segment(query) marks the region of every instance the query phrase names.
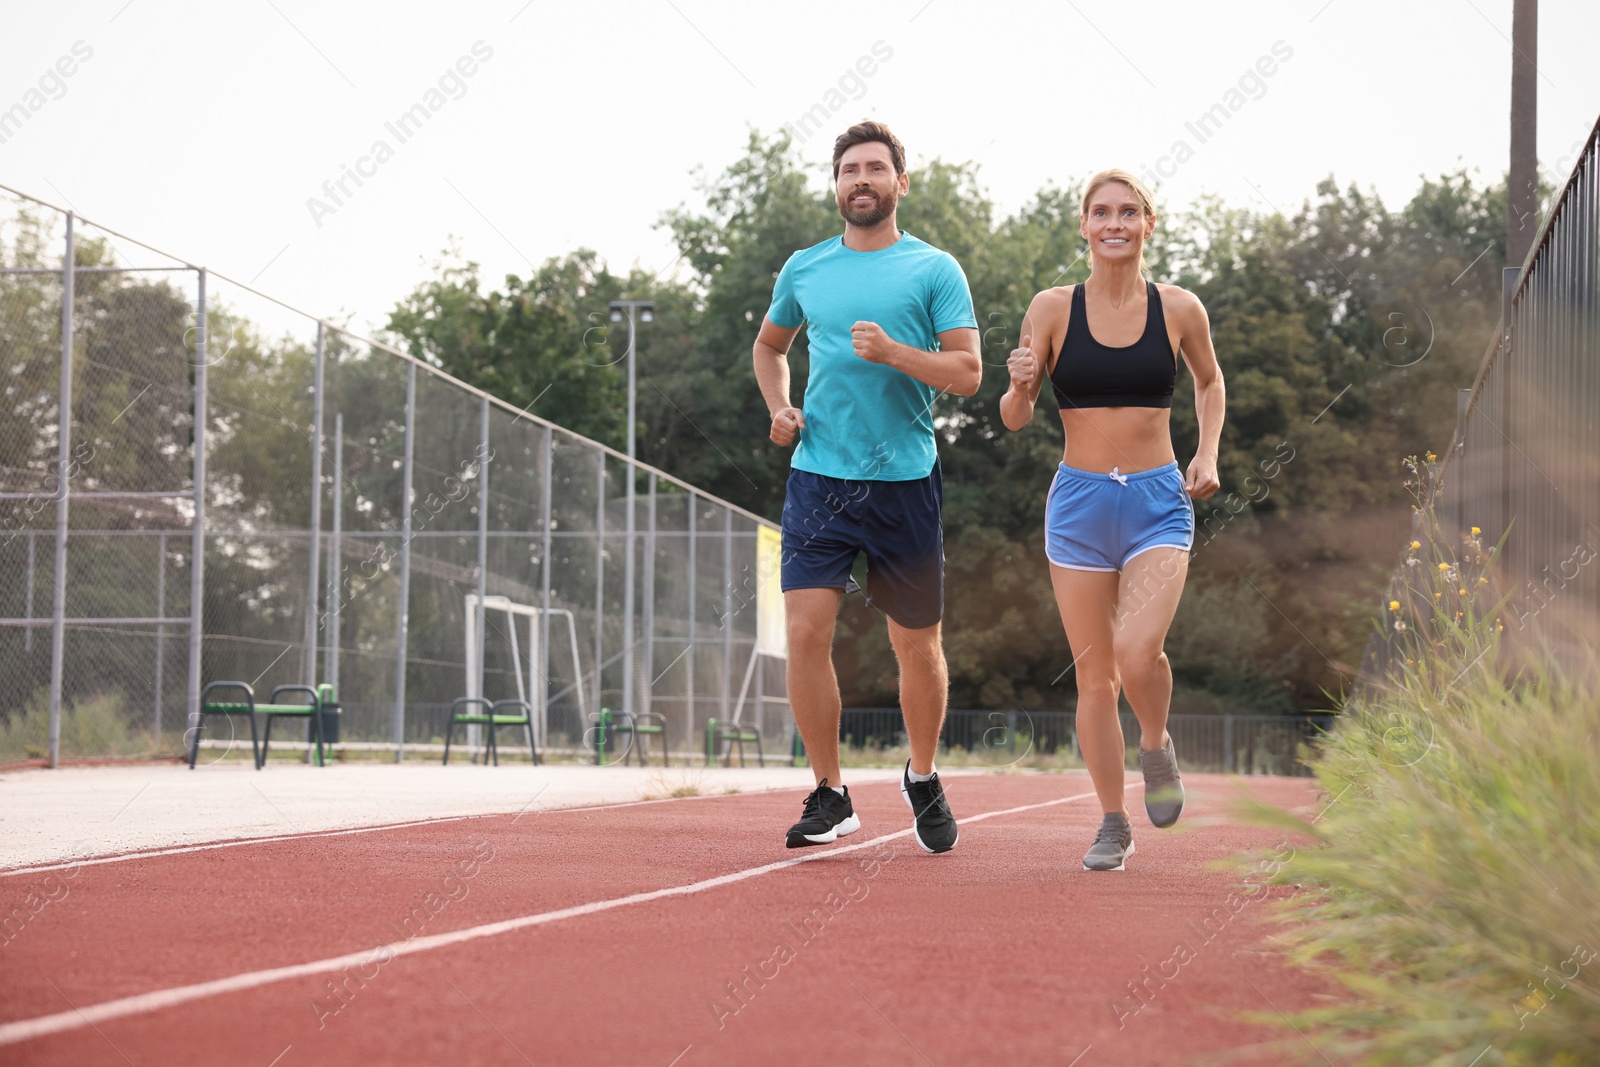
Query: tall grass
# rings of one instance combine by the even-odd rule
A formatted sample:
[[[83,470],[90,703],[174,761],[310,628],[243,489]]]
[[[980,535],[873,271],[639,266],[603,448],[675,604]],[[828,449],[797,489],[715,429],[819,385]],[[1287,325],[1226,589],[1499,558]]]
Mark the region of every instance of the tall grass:
[[[60,749],[62,756],[70,758],[139,755],[151,753],[155,747],[148,733],[131,730],[125,710],[125,701],[121,693],[104,693],[62,707]],[[49,734],[49,692],[41,688],[21,710],[0,721],[0,763],[48,756]]]
[[[1285,1038],[1285,1057],[1321,1064],[1558,1065],[1600,1064],[1600,702],[1591,682],[1573,679],[1552,662],[1512,664],[1495,608],[1469,595],[1492,568],[1494,554],[1476,543],[1476,530],[1459,547],[1413,541],[1404,598],[1433,608],[1406,616],[1406,605],[1391,601],[1383,624],[1404,639],[1398,670],[1379,691],[1350,701],[1314,765],[1327,805],[1314,824],[1295,824],[1318,838],[1321,847],[1300,850],[1279,877],[1312,888],[1286,902],[1292,959],[1338,980],[1347,995],[1287,1020],[1306,1035]],[[1424,527],[1434,529],[1424,504]]]

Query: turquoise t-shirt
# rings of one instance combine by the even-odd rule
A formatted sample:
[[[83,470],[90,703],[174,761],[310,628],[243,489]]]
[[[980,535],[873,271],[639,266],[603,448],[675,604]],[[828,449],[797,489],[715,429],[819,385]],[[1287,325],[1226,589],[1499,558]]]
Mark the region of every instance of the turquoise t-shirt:
[[[792,460],[793,468],[840,479],[895,481],[920,479],[931,473],[937,456],[932,410],[938,391],[891,367],[861,359],[851,345],[851,327],[858,321],[876,322],[894,341],[916,348],[936,350],[938,332],[977,325],[967,281],[955,258],[901,230],[900,240],[887,248],[870,252],[851,251],[838,236],[792,255],[778,276],[767,318],[784,329],[808,325],[810,368],[802,406],[805,424]]]

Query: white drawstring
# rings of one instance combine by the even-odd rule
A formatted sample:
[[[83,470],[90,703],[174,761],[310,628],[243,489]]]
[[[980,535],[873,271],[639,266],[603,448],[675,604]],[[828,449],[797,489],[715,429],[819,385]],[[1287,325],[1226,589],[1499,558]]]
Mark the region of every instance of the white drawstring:
[[[1120,474],[1118,468],[1114,467],[1112,471],[1109,473],[1109,477],[1124,486],[1128,486],[1128,477]]]

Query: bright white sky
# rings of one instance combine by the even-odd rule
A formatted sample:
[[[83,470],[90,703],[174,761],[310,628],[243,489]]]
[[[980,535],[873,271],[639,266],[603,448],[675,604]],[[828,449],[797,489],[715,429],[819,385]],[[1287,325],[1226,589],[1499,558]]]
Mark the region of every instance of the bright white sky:
[[[669,268],[676,256],[657,220],[663,211],[695,198],[691,171],[718,172],[741,154],[750,125],[768,132],[796,119],[845,81],[844,104],[802,148],[825,182],[832,136],[863,116],[890,122],[917,161],[975,160],[1001,213],[1013,211],[1046,182],[1067,182],[1109,165],[1151,170],[1180,138],[1194,151],[1157,189],[1164,207],[1180,206],[1205,191],[1292,212],[1324,175],[1374,188],[1393,206],[1410,197],[1421,177],[1468,165],[1486,179],[1506,169],[1512,0],[1254,0],[1025,3],[918,0],[821,6],[702,0],[645,0],[584,4],[505,0],[441,3],[331,3],[308,0],[95,0],[9,5],[0,42],[0,109],[41,104],[0,146],[0,181],[259,288],[314,314],[379,324],[454,234],[491,282],[583,245],[598,249],[616,270]],[[1538,156],[1563,176],[1600,110],[1600,5],[1591,0],[1545,0],[1540,15]],[[405,144],[386,129],[480,43],[490,54]],[[383,139],[394,152],[318,227],[306,202]],[[1227,123],[1202,143],[1186,126],[1217,103],[1278,46],[1272,75],[1246,84]],[[73,47],[93,53],[66,78],[28,95]],[[876,46],[890,57],[857,84],[846,74]]]

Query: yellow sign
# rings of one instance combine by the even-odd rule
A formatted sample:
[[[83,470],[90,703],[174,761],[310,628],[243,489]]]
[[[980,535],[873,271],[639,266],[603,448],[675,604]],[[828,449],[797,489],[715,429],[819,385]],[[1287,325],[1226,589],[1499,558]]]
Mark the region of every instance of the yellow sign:
[[[762,654],[783,658],[787,657],[786,622],[784,599],[781,587],[781,560],[782,556],[781,535],[778,530],[765,526],[757,526],[757,650]]]

